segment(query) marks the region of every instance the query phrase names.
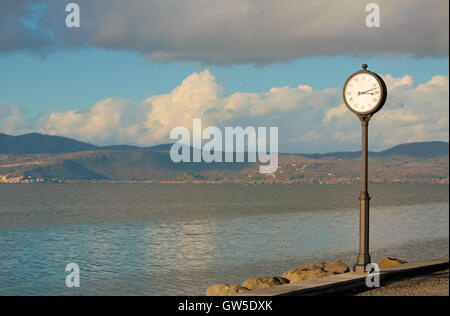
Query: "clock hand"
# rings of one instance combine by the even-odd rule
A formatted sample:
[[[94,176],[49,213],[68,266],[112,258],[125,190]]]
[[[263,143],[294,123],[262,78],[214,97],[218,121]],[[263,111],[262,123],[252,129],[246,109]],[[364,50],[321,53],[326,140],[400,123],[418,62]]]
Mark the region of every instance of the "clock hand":
[[[362,92],[359,92],[359,94],[364,94],[368,93],[368,92],[373,90],[377,88],[373,88]]]
[[[374,95],[374,93],[366,92],[358,92],[358,95],[363,95],[367,94]]]

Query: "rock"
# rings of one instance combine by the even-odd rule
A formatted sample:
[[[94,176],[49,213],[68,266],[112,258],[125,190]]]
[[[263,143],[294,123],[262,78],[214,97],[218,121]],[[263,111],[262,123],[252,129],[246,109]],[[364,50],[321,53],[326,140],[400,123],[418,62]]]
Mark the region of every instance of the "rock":
[[[326,263],[325,266],[324,270],[332,274],[340,274],[348,272],[350,272],[350,269],[348,265],[341,261],[338,261],[334,262]]]
[[[206,296],[232,296],[236,294],[248,292],[250,290],[249,289],[240,285],[232,285],[220,284],[216,284],[209,287],[206,292]]]
[[[406,261],[400,259],[388,257],[386,257],[379,261],[378,265],[381,268],[389,267],[399,265],[407,263]]]
[[[329,274],[322,270],[311,270],[293,269],[284,274],[283,277],[287,278],[291,283],[292,283],[319,278],[324,277],[329,275]]]
[[[311,263],[313,264],[308,264],[289,271],[284,274],[283,277],[289,280],[291,283],[323,277],[330,274],[324,270],[325,264],[323,263]]]
[[[251,278],[245,281],[242,285],[242,286],[251,290],[259,289],[264,288],[286,284],[288,284],[291,282],[287,279],[282,277],[263,277],[261,278]]]
[[[325,263],[322,262],[308,264],[289,271],[282,276],[287,279],[292,283],[324,277],[337,274],[345,273],[350,271],[349,267],[341,261]]]

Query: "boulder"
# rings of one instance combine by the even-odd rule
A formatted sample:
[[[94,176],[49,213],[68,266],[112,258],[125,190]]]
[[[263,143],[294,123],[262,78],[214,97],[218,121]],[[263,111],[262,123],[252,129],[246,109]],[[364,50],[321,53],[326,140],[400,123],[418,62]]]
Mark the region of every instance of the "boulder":
[[[308,270],[296,269],[292,269],[282,276],[286,278],[292,283],[323,277],[327,276],[328,274],[323,271],[319,270]]]
[[[385,258],[384,258],[378,262],[379,267],[382,268],[394,266],[404,264],[408,262],[400,259],[388,257],[387,257]]]
[[[232,296],[236,294],[248,292],[250,290],[249,289],[240,285],[232,285],[220,284],[216,284],[209,287],[206,292],[206,296]]]
[[[348,272],[350,272],[350,269],[348,265],[341,261],[337,261],[335,262],[325,263],[325,265],[324,270],[332,274],[340,274]]]
[[[261,278],[251,278],[245,281],[242,285],[244,287],[250,290],[252,290],[271,287],[285,284],[289,284],[291,282],[287,279],[282,277],[263,277]]]
[[[324,277],[337,274],[345,273],[350,271],[349,267],[341,261],[326,263],[323,262],[307,264],[291,270],[285,273],[283,277],[287,279],[292,283],[308,280]]]
[[[313,264],[308,264],[289,271],[282,276],[287,279],[292,283],[324,277],[330,274],[324,270],[325,264],[323,263],[311,263]]]

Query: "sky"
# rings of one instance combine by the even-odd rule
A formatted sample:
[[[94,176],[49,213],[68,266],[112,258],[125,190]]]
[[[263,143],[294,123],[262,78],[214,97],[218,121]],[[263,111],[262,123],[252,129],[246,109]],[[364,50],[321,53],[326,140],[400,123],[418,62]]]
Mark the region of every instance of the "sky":
[[[307,153],[360,149],[360,121],[343,105],[342,88],[347,77],[366,63],[386,80],[388,91],[388,99],[383,109],[372,118],[370,125],[370,150],[380,150],[405,142],[440,140],[449,141],[449,117],[448,0],[422,0],[377,1],[380,8],[380,28],[368,28],[365,23],[367,1],[221,0],[150,1],[146,0],[74,0],[80,7],[80,28],[66,28],[66,1],[52,0],[0,0],[0,132],[15,135],[33,132],[65,136],[96,144],[130,144],[148,146],[169,142],[170,130],[177,126],[192,127],[193,118],[201,118],[204,126],[248,126],[279,127],[279,151]]]

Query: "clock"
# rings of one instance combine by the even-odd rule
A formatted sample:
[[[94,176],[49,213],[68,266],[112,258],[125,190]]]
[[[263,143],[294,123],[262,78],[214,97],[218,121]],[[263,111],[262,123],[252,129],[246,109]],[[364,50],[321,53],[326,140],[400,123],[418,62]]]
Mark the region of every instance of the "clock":
[[[386,86],[382,78],[377,74],[367,70],[367,64],[362,65],[363,69],[351,75],[347,80],[344,86],[343,95],[346,106],[353,112],[359,116],[369,116],[379,111],[383,106],[386,100],[387,94]]]

